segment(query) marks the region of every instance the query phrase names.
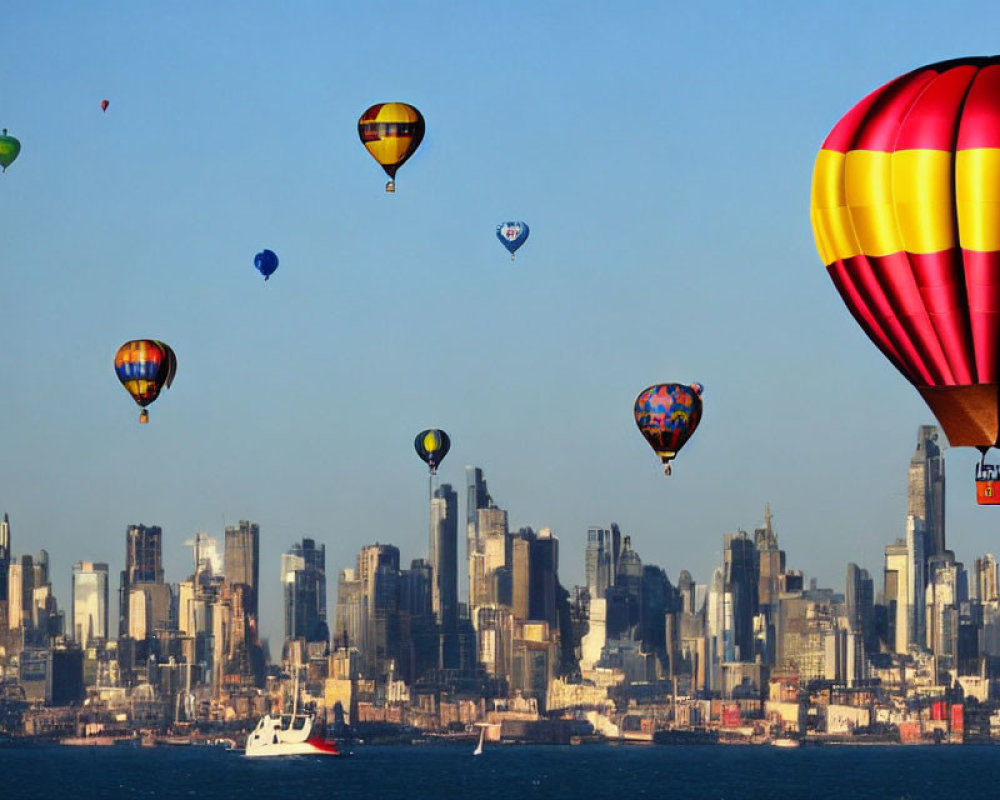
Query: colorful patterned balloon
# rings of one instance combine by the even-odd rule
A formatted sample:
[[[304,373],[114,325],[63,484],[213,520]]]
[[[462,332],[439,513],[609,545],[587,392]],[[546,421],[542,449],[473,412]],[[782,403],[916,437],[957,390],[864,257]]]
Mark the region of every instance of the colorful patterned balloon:
[[[812,175],[811,220],[820,257],[851,314],[889,361],[914,385],[937,418],[953,446],[975,446],[984,451],[1000,441],[1000,214],[1000,56],[952,60],[920,68],[889,82],[863,99],[838,122],[821,146]]]
[[[419,146],[424,136],[425,130],[424,118],[416,107],[403,103],[393,102],[373,105],[364,112],[358,121],[358,131],[360,139],[368,151],[390,177],[386,187],[387,192],[395,192],[394,179],[397,171],[413,154]]]
[[[662,461],[666,475],[671,473],[670,462],[693,434],[702,417],[702,384],[696,383],[689,386],[671,383],[650,386],[639,394],[634,405],[634,418],[641,433]]]
[[[450,450],[450,439],[445,431],[438,429],[429,429],[421,432],[415,437],[414,446],[419,457],[428,464],[431,474],[436,474],[438,466]]]
[[[135,340],[124,343],[117,351],[114,363],[117,376],[124,387],[143,410],[140,414],[140,423],[148,423],[148,413],[144,408],[157,399],[162,388],[167,388],[171,385],[176,369],[176,356],[169,346],[157,340]]]

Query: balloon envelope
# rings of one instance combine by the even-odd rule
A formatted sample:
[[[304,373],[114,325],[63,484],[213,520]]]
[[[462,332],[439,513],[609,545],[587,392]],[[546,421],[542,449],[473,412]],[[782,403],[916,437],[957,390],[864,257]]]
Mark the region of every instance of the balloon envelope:
[[[7,135],[7,129],[3,128],[0,137],[0,168],[4,171],[17,157],[20,151],[21,147],[19,140],[12,136]]]
[[[445,431],[438,429],[429,429],[420,432],[415,438],[414,447],[419,457],[428,464],[431,472],[436,472],[438,466],[450,450],[450,439]]]
[[[421,113],[414,107],[404,103],[393,102],[373,105],[364,112],[358,122],[359,137],[367,150],[391,178],[395,177],[397,171],[413,154],[419,146],[424,136],[425,124]]]
[[[103,99],[100,104],[102,111],[106,111],[109,105],[109,101],[107,99]]]
[[[278,266],[279,262],[277,255],[269,249],[265,249],[255,255],[254,262],[254,267],[264,276],[265,281],[274,273]]]
[[[957,59],[920,68],[889,82],[863,99],[838,122],[822,145],[813,170],[811,218],[818,251],[846,306],[875,345],[919,392],[937,418],[952,445],[986,448],[998,443],[998,387],[1000,383],[1000,216],[997,212],[1000,181],[1000,57]]]
[[[529,229],[526,223],[519,221],[504,222],[497,226],[496,234],[499,240],[512,255],[525,243],[529,235]]]
[[[674,383],[653,385],[643,390],[636,399],[634,406],[634,417],[639,430],[661,460],[669,475],[669,464],[695,431],[702,417],[701,384],[686,385]]]
[[[116,374],[122,385],[140,407],[144,408],[157,399],[161,389],[171,385],[176,369],[176,356],[169,346],[157,340],[132,340],[122,345],[117,351],[114,362]]]

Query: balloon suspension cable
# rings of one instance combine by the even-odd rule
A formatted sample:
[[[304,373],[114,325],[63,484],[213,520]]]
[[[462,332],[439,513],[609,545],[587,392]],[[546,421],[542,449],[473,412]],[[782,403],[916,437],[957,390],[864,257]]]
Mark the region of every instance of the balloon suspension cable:
[[[977,448],[981,454],[981,459],[976,468],[976,480],[988,480],[992,479],[993,471],[993,465],[986,465],[986,457],[990,448],[989,446],[977,446]]]

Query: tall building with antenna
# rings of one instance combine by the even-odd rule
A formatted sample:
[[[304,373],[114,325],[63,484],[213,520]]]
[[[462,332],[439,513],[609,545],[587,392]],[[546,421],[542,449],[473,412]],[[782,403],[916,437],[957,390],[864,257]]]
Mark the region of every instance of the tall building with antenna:
[[[924,551],[927,558],[942,556],[946,553],[945,532],[945,472],[944,457],[938,442],[938,427],[931,425],[919,426],[916,449],[909,465],[907,483],[907,515],[922,521],[925,539]]]

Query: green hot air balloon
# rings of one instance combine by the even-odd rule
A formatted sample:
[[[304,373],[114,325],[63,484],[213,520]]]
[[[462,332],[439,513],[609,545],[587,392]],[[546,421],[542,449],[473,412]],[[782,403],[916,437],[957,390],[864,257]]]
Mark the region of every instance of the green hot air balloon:
[[[7,129],[3,128],[0,137],[0,167],[0,171],[5,172],[6,168],[16,159],[20,151],[20,142],[16,138],[7,135]]]

